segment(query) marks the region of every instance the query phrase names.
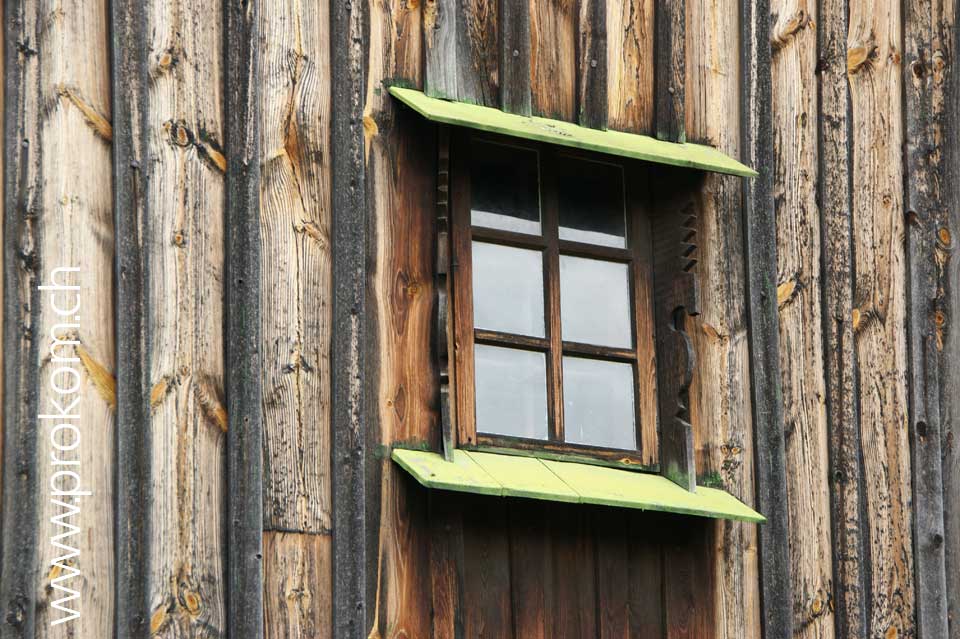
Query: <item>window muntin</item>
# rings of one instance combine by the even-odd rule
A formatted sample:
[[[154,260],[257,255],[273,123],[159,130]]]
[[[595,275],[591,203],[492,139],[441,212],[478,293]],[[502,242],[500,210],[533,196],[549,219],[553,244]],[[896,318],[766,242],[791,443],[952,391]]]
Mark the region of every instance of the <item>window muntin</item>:
[[[453,177],[455,326],[458,389],[457,411],[462,443],[518,448],[589,449],[600,455],[607,451],[618,458],[656,439],[649,221],[636,202],[623,165],[600,161],[544,145],[524,147],[464,135],[455,143]],[[502,165],[516,158],[526,165],[533,156],[537,158],[537,193],[524,195],[522,202],[539,202],[536,214],[524,209],[520,218],[539,222],[539,229],[494,223],[476,215],[478,199],[471,192],[477,179],[485,183],[479,188],[491,191],[484,167],[497,166],[498,175],[504,175]],[[512,383],[506,381],[507,360],[519,358],[518,353],[539,354],[535,385],[527,377]],[[490,263],[498,253],[504,255],[525,254],[523,268]],[[515,217],[509,205],[502,205],[497,215]],[[533,273],[537,255],[542,269],[539,279]],[[522,395],[536,386],[535,396],[517,399]],[[533,170],[521,166],[520,173],[529,177]],[[502,371],[495,383],[491,377],[498,368]],[[534,370],[532,356],[524,370]],[[538,409],[545,403],[545,421]],[[532,291],[542,282],[541,294]],[[531,312],[542,307],[542,315]]]

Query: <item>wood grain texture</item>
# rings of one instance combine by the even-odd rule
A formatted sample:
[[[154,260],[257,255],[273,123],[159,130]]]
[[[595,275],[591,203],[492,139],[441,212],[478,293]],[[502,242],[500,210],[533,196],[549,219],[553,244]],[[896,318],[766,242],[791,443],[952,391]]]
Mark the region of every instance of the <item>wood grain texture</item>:
[[[869,546],[866,561],[870,566],[868,629],[869,635],[910,636],[916,632],[910,501],[911,491],[908,404],[906,377],[908,363],[905,330],[905,272],[902,144],[903,138],[901,65],[903,52],[899,48],[902,40],[900,4],[891,2],[869,3],[851,1],[848,46],[848,71],[853,119],[852,138],[854,313],[855,348],[857,357],[866,499],[866,519],[869,523]]]
[[[834,567],[834,609],[837,637],[867,636],[865,541],[868,527],[865,519],[864,486],[853,327],[852,231],[849,147],[850,123],[846,58],[848,0],[821,0],[819,7],[818,47],[821,53],[819,84],[820,101],[818,123],[819,177],[823,256],[823,327],[827,415],[829,423],[831,512]]]
[[[261,13],[262,61],[260,69],[262,182],[260,191],[261,213],[262,276],[260,286],[263,308],[264,529],[320,533],[331,530],[330,419],[330,373],[332,269],[331,246],[329,31],[328,5],[320,4],[311,9],[296,0],[265,4]]]
[[[263,590],[265,639],[291,639],[331,637],[332,592],[331,565],[331,537],[327,534],[300,533],[265,531],[263,536],[264,556],[264,577]]]
[[[500,107],[503,111],[525,115],[531,115],[531,48],[530,25],[530,5],[526,2],[499,2],[500,10],[498,21],[499,45],[499,65]]]
[[[722,635],[723,628],[715,623],[717,600],[714,596],[717,566],[710,561],[713,522],[701,519],[673,518],[664,528],[664,560],[663,589],[666,635],[667,639],[711,639]]]
[[[220,637],[226,633],[224,562],[225,558],[223,510],[225,437],[223,319],[224,233],[224,185],[222,143],[222,25],[218,8],[187,0],[183,2],[151,2],[146,9],[150,38],[146,45],[151,79],[145,116],[149,134],[147,153],[154,165],[146,196],[151,214],[145,244],[149,286],[147,295],[149,376],[151,387],[151,453],[148,572],[149,578],[150,632],[157,637]]]
[[[607,4],[606,0],[580,0],[577,18],[577,89],[578,121],[581,126],[606,130],[608,121],[608,85]],[[618,8],[614,2],[613,11]]]
[[[436,173],[435,128],[394,103],[384,88],[387,82],[400,81],[409,86],[421,86],[421,15],[417,7],[400,0],[370,5],[366,99],[363,116],[366,147],[366,194],[373,233],[369,287],[375,320],[370,324],[372,356],[379,365],[371,368],[366,381],[371,398],[366,429],[372,445],[388,446],[399,442],[436,447],[438,434],[437,387],[431,350],[433,340],[435,179]],[[384,456],[372,462],[368,509],[379,523],[371,543],[367,582],[375,589],[367,626],[369,636],[380,639],[396,636],[425,637],[431,636],[429,544],[425,490]]]
[[[607,45],[608,125],[611,129],[650,135],[653,129],[654,95],[654,34],[654,0],[624,0],[609,5],[606,14]]]
[[[907,317],[909,372],[907,382],[910,405],[910,435],[913,496],[912,500],[917,633],[921,637],[948,636],[948,622],[944,540],[943,485],[941,457],[940,368],[939,355],[942,350],[941,330],[944,302],[940,280],[937,248],[946,217],[941,186],[944,181],[939,145],[943,137],[944,99],[943,74],[935,71],[934,49],[939,43],[937,19],[942,11],[942,3],[905,2],[903,6],[904,36],[903,84],[905,92],[904,111],[906,141],[904,179],[905,188],[907,273]]]
[[[423,5],[422,18],[424,69],[424,92],[432,97],[454,100],[458,98],[457,83],[459,67],[457,63],[457,26],[458,0],[426,0]]]
[[[535,115],[568,121],[575,121],[577,63],[576,58],[576,28],[577,6],[575,0],[530,0],[531,74],[532,110]]]
[[[762,560],[773,562],[776,555],[767,555],[768,542],[775,554],[786,540],[789,549],[790,585],[783,602],[793,610],[793,637],[833,638],[834,622],[831,611],[833,567],[829,481],[829,463],[823,342],[820,213],[816,200],[818,173],[818,131],[809,120],[817,109],[816,4],[805,0],[772,0],[770,7],[772,19],[767,39],[773,52],[770,69],[772,106],[773,164],[762,178],[772,185],[772,201],[756,204],[774,208],[766,219],[775,234],[776,280],[767,274],[772,264],[750,264],[764,279],[764,296],[779,307],[779,349],[783,411],[785,462],[767,482],[785,488],[786,502],[778,507],[775,496],[769,508],[787,508],[791,525],[787,531],[761,529]],[[759,130],[756,143],[770,148]],[[773,534],[786,531],[786,539],[774,538]],[[757,393],[759,402],[770,393]]]
[[[685,66],[687,61],[685,26],[687,17],[685,0],[655,0],[654,20],[655,24],[654,70],[654,133],[658,139],[674,142],[684,142],[686,138],[686,103],[685,99],[686,75]]]
[[[114,396],[103,392],[113,381],[115,346],[113,320],[113,237],[111,147],[106,132],[110,130],[109,16],[107,3],[69,2],[51,17],[41,4],[26,3],[25,11],[36,12],[38,71],[34,109],[24,115],[37,120],[34,140],[43,146],[35,168],[31,209],[41,230],[36,247],[39,283],[80,285],[76,295],[41,293],[37,325],[30,327],[38,341],[38,359],[25,365],[38,369],[38,407],[41,413],[55,412],[54,400],[67,404],[79,398],[72,412],[81,418],[72,421],[79,431],[57,428],[57,420],[31,420],[37,430],[36,466],[39,506],[35,539],[40,542],[34,578],[36,593],[36,637],[110,636],[114,626],[113,486]],[[53,459],[79,461],[79,481],[92,495],[56,503],[51,494],[51,486],[70,487],[71,481],[58,473],[65,469]],[[83,613],[71,623],[52,625],[69,614],[54,607],[72,588],[80,592],[79,598],[60,604]],[[50,519],[61,516],[79,529],[75,534]],[[61,543],[78,551],[56,547],[49,541],[62,533]],[[78,303],[76,316],[56,312]],[[70,389],[75,383],[79,390],[60,394],[53,386]],[[66,342],[54,352],[50,348],[56,339]],[[59,268],[77,268],[77,273],[54,272]],[[57,452],[55,446],[73,447],[77,449]],[[82,57],[71,53],[81,50],[90,52]]]
[[[34,47],[21,56],[21,44],[36,32],[37,14],[30,5],[8,2],[4,4],[4,209],[3,240],[3,354],[4,362],[3,449],[2,557],[0,561],[0,603],[3,622],[0,635],[4,639],[34,639],[36,619],[36,565],[38,552],[37,517],[37,430],[34,419],[38,406],[38,371],[35,365],[39,351],[40,294],[38,288],[40,276],[40,229],[36,186],[40,178],[41,148],[38,119],[27,114],[38,112],[38,82],[39,60]],[[27,540],[18,545],[10,540]]]
[[[461,505],[457,499],[436,491],[430,491],[429,498],[431,591],[432,595],[433,639],[461,639],[465,638],[464,619],[465,609],[472,604],[465,600],[464,584],[469,575],[464,575],[464,540],[463,521]]]
[[[461,604],[464,623],[464,636],[481,639],[511,637],[513,633],[511,594],[511,577],[507,520],[507,500],[486,498],[481,496],[471,496],[461,500],[464,538],[464,561],[462,569],[464,576],[464,596]]]
[[[666,529],[660,515],[656,513],[632,512],[628,514],[627,534],[628,544],[626,560],[629,566],[629,598],[628,602],[629,622],[629,635],[624,635],[632,639],[663,639],[665,635],[665,622],[663,596],[664,567],[669,558],[664,556],[662,534]],[[598,569],[603,565],[598,558]],[[602,539],[598,539],[598,543],[602,543]]]
[[[149,500],[150,420],[150,387],[147,362],[146,284],[144,240],[149,218],[146,195],[151,165],[143,159],[148,133],[144,116],[148,89],[148,55],[139,45],[146,40],[146,20],[137,0],[111,3],[113,27],[112,68],[113,155],[116,299],[122,301],[115,306],[117,422],[120,426],[117,432],[115,464],[125,470],[116,477],[115,525],[116,535],[116,639],[133,639],[146,635],[149,615],[148,575],[140,563],[148,550],[147,512]]]
[[[555,619],[553,613],[555,567],[552,560],[552,539],[548,532],[549,512],[552,505],[541,501],[512,500],[509,507],[511,589],[514,636],[535,639],[547,639],[555,636]]]
[[[455,66],[457,70],[457,94],[460,101],[494,107],[499,106],[499,91],[498,87],[499,69],[497,52],[499,40],[498,31],[498,0],[458,0],[458,10],[456,18],[457,53]]]
[[[744,255],[744,236],[741,217],[741,180],[708,174],[695,195],[699,219],[698,270],[701,283],[700,314],[688,329],[692,336],[697,365],[690,391],[690,409],[694,432],[698,473],[722,481],[723,488],[752,507],[755,503],[753,425],[750,391],[750,365],[745,292],[745,266],[742,259],[730,260],[729,256]],[[738,3],[692,0],[687,3],[687,127],[689,139],[708,142],[734,157],[741,157],[739,35]],[[715,567],[715,602],[717,637],[731,638],[753,638],[761,634],[757,552],[757,526],[718,521],[711,560]]]

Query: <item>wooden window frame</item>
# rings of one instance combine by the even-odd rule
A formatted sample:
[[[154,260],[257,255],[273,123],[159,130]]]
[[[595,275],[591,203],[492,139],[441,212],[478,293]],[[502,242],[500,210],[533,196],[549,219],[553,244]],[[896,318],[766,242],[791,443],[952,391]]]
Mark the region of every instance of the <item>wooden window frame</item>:
[[[656,470],[658,457],[658,417],[655,318],[653,294],[653,250],[647,167],[639,162],[545,144],[522,141],[489,134],[456,130],[450,137],[450,202],[452,249],[452,315],[454,346],[455,401],[454,409],[458,441],[461,447],[580,458]],[[531,439],[476,432],[474,348],[477,343],[546,353],[546,364],[548,440]],[[522,336],[474,328],[472,281],[472,244],[473,240],[543,251],[544,312],[545,338]],[[633,364],[636,449],[619,449],[564,442],[562,358],[564,354]],[[629,264],[630,300],[633,349],[604,347],[560,340],[560,258],[561,254]],[[541,236],[473,226],[471,222],[470,146],[474,140],[533,150],[538,152]],[[561,156],[616,165],[623,170],[627,248],[617,248],[560,239],[556,179],[556,159]]]

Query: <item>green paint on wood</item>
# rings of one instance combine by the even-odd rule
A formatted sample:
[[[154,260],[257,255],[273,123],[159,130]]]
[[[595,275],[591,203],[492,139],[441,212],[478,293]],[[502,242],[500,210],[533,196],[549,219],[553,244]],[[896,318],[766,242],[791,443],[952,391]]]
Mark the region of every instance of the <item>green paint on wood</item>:
[[[483,468],[486,472],[503,486],[503,496],[509,496],[533,498],[546,500],[578,503],[581,497],[537,458],[470,451],[466,453]]]
[[[666,142],[647,136],[608,130],[593,129],[562,121],[507,113],[494,108],[433,98],[416,90],[392,86],[389,90],[392,95],[431,121],[476,129],[499,134],[657,163],[748,177],[756,176],[757,172],[714,148],[700,144]]]
[[[660,475],[593,465],[473,451],[455,450],[453,462],[446,462],[440,454],[416,450],[393,449],[393,459],[425,486],[432,488],[489,495],[522,497],[553,501],[593,504],[762,523],[765,518],[723,490],[699,486],[694,492],[689,492]]]

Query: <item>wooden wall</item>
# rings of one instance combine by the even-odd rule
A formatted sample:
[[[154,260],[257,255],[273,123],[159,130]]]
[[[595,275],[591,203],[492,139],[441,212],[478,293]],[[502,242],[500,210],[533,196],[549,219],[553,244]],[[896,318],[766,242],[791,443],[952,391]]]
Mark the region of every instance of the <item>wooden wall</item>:
[[[955,252],[960,198],[955,2],[868,0],[381,0],[362,3],[8,0],[4,4],[2,551],[0,555],[0,637],[272,636],[276,637],[683,636],[732,638],[960,637],[960,459],[955,441],[960,385]],[[699,475],[762,510],[771,521],[761,526],[428,494],[388,461],[392,444],[438,446],[438,383],[431,354],[437,129],[395,104],[384,88],[395,83],[498,108],[715,146],[761,170],[755,181],[709,174],[696,194],[701,313],[688,321],[699,365],[690,395]],[[48,343],[65,338],[81,374],[82,469],[90,491],[75,523],[91,533],[78,538],[82,620],[51,627],[63,567],[53,569],[51,482],[49,428],[35,417],[50,403]],[[38,287],[57,266],[81,263],[81,326],[58,326]]]

